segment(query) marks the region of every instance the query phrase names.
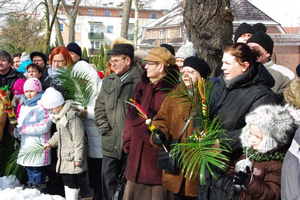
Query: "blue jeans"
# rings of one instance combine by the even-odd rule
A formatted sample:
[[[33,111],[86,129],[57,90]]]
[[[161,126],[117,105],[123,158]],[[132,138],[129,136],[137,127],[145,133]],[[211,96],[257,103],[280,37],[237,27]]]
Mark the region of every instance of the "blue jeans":
[[[40,167],[25,167],[27,172],[28,178],[28,180],[30,183],[43,184],[45,183],[46,170],[44,166]]]

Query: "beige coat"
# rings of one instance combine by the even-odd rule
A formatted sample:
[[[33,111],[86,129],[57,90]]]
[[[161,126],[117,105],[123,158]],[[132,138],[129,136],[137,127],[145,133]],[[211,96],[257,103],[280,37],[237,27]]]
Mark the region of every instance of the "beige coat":
[[[52,147],[58,147],[57,152],[58,160],[56,168],[56,172],[62,174],[78,174],[83,172],[87,170],[87,159],[85,141],[84,137],[85,129],[84,125],[81,119],[76,115],[76,111],[72,111],[71,108],[66,114],[67,122],[63,124],[62,120],[56,122],[57,131],[48,142]],[[75,162],[82,162],[82,165],[78,167],[75,166]]]

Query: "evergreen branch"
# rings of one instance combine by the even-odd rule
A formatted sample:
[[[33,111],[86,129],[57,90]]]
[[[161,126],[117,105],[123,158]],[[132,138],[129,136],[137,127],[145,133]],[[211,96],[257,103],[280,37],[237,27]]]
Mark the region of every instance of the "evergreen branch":
[[[19,149],[16,149],[11,155],[8,160],[7,165],[6,163],[5,175],[7,176],[11,175],[15,175],[16,176],[18,180],[25,180],[27,172],[26,174],[26,172],[25,167],[18,164],[17,165],[17,160],[19,152]]]
[[[45,149],[44,148],[43,144],[36,140],[36,142],[31,146],[25,147],[27,148],[22,148],[19,153],[18,158],[24,162],[25,161],[29,163],[33,162],[33,161],[38,159],[42,159],[42,156]]]

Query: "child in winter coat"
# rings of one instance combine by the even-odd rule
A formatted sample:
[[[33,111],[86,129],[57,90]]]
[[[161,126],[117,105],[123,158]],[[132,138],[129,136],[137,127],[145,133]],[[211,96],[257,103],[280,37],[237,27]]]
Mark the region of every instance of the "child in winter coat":
[[[242,159],[236,163],[235,168],[236,174],[234,177],[233,182],[240,191],[239,199],[266,199],[274,200],[281,199],[280,191],[281,183],[281,173],[283,160],[287,149],[290,144],[299,124],[299,116],[296,110],[290,107],[284,107],[276,105],[263,105],[250,112],[246,117],[246,126],[242,129],[242,133],[240,137],[242,145],[244,149]]]
[[[49,87],[45,92],[41,100],[42,104],[45,108],[49,109],[52,114],[51,117],[53,121],[56,125],[57,131],[48,142],[44,146],[45,149],[49,149],[52,147],[58,147],[57,153],[58,155],[58,159],[56,167],[56,172],[61,174],[65,189],[65,196],[67,200],[77,200],[79,195],[82,176],[83,172],[87,171],[87,157],[86,153],[84,137],[85,129],[84,125],[82,121],[77,114],[77,111],[74,111],[71,106],[71,103],[67,101],[65,102],[63,97],[61,93],[53,88],[54,87]]]
[[[50,114],[48,110],[47,110],[37,103],[41,99],[43,92],[41,82],[35,78],[31,78],[25,81],[24,88],[24,95],[21,97],[22,101],[21,107],[19,115],[17,122],[17,127],[15,130],[14,135],[21,138],[21,146],[17,161],[18,164],[25,166],[28,176],[28,187],[34,187],[41,191],[45,188],[45,179],[46,171],[45,167],[51,163],[50,150],[45,150],[42,155],[37,157],[31,158],[27,158],[24,153],[30,151],[37,143],[46,144],[50,137],[50,130],[52,122],[50,118]]]

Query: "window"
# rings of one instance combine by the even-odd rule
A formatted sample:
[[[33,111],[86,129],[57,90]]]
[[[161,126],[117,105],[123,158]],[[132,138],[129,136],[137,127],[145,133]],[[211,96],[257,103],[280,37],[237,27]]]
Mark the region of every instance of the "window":
[[[122,17],[123,15],[123,11],[119,11],[119,17]]]
[[[182,29],[180,28],[178,28],[178,37],[182,37]]]
[[[75,33],[80,33],[80,24],[75,24]]]
[[[90,28],[90,33],[100,33],[100,29],[99,25],[91,25]]]
[[[107,26],[107,33],[113,33],[113,26]]]
[[[73,11],[73,8],[70,9],[70,15]]]
[[[60,31],[64,31],[64,27],[63,24],[60,24]]]
[[[96,41],[91,41],[91,49],[99,49],[100,47],[100,42]]]
[[[157,13],[151,13],[151,18],[153,19],[157,19]]]
[[[104,16],[109,17],[111,17],[111,11],[109,11],[105,10],[104,12]]]
[[[167,29],[167,38],[171,38],[170,33],[170,29]]]
[[[163,38],[164,32],[163,30],[159,30],[159,38]]]
[[[149,31],[149,38],[152,38],[152,31],[153,30]]]
[[[94,16],[94,12],[96,11],[92,10],[88,10],[88,16]]]

